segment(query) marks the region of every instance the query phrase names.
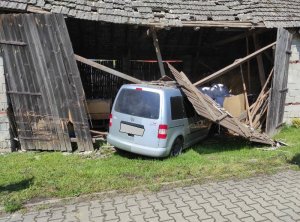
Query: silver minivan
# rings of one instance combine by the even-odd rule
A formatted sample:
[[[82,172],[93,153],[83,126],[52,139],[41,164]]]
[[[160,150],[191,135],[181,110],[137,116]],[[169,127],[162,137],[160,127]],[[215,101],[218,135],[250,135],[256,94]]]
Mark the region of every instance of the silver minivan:
[[[109,130],[107,141],[117,149],[123,150],[142,155],[156,157],[176,156],[180,154],[182,150],[191,146],[206,137],[212,124],[210,121],[196,114],[192,105],[176,85],[168,86],[163,86],[152,84],[130,84],[122,86],[118,93],[112,108],[112,111],[110,115]]]

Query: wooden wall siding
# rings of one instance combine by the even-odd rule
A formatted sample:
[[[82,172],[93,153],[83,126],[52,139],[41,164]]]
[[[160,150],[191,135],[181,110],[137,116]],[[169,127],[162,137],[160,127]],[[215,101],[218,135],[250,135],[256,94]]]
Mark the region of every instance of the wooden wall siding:
[[[49,150],[72,151],[68,128],[67,125],[69,121],[73,122],[75,132],[78,142],[78,147],[79,151],[92,150],[93,147],[85,109],[85,97],[73,51],[63,16],[59,15],[36,15],[32,14],[22,15],[0,15],[0,40],[19,42],[24,42],[26,46],[7,44],[1,44],[4,58],[4,66],[6,70],[6,77],[8,89],[8,94],[11,100],[18,131],[19,140],[23,149],[30,150]]]
[[[288,75],[289,61],[291,46],[292,39],[293,35],[286,29],[280,28],[277,33],[277,42],[275,55],[274,72],[274,76],[272,84],[271,98],[270,100],[268,112],[267,119],[266,131],[268,135],[273,135],[276,133],[277,129],[283,122],[284,109],[285,105],[286,95],[288,91],[287,86]]]

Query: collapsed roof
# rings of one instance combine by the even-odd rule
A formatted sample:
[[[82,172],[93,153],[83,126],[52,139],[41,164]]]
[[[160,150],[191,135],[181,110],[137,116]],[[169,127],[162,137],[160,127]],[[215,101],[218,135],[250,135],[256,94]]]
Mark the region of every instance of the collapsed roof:
[[[300,0],[200,0],[196,1],[188,0],[0,0],[0,10],[10,10],[24,12],[57,13],[62,14],[68,17],[114,23],[125,24],[168,26],[200,26],[243,27],[265,27],[269,28],[290,27],[300,27]]]

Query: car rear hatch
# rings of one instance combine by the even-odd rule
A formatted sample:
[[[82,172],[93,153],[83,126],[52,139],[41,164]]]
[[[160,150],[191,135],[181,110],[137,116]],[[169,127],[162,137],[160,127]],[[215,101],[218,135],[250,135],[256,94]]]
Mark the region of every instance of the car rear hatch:
[[[158,132],[159,122],[161,110],[160,111],[161,103],[161,94],[163,93],[156,89],[151,88],[147,88],[136,86],[131,85],[121,89],[118,95],[115,103],[113,108],[110,131],[111,134],[118,137],[122,141],[144,146],[151,147],[158,147]]]

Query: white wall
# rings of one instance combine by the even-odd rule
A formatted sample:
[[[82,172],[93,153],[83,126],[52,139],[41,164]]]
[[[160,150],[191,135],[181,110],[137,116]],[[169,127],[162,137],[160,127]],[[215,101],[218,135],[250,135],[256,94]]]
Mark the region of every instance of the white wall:
[[[287,85],[288,91],[286,101],[284,117],[284,121],[289,124],[290,124],[293,118],[300,118],[300,35],[296,33],[292,42],[292,45],[291,49],[292,53],[290,59],[288,78],[288,87]]]
[[[7,110],[8,106],[7,102],[6,89],[5,81],[4,70],[3,58],[1,56],[0,58],[0,152],[7,151],[11,151],[10,133],[9,130],[9,121],[7,115]]]

